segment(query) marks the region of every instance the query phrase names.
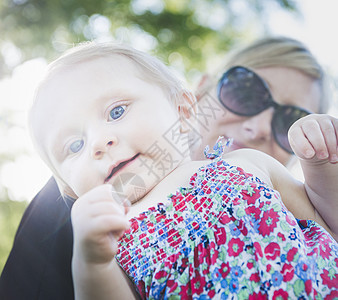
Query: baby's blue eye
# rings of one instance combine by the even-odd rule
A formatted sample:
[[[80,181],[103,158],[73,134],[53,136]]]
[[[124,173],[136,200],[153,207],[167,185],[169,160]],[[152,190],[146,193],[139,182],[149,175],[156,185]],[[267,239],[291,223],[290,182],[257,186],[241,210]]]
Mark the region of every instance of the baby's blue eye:
[[[121,117],[123,114],[125,110],[125,106],[118,106],[114,108],[110,111],[110,117],[114,120],[115,120]]]
[[[71,144],[69,148],[73,153],[77,153],[78,152],[82,149],[84,142],[83,140],[77,140],[75,141]]]

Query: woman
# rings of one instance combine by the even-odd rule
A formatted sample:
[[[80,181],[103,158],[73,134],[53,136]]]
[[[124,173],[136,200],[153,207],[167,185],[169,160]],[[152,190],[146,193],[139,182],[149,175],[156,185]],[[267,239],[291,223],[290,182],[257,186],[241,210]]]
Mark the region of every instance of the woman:
[[[55,182],[52,178],[29,205],[23,217],[16,235],[14,244],[0,280],[0,299],[74,299],[71,271],[72,243],[72,228],[70,220],[71,203],[63,202]],[[296,105],[307,111],[316,112],[327,112],[327,90],[322,69],[309,51],[300,42],[285,38],[273,38],[259,41],[239,52],[232,57],[222,71],[238,65],[249,68],[263,78],[269,86],[270,91],[252,74],[243,69],[239,69],[246,78],[244,86],[249,86],[242,95],[250,95],[247,101],[253,101],[252,107],[256,108],[259,98],[254,101],[252,95],[256,87],[263,85],[265,89],[259,88],[258,95],[267,95],[269,105],[272,97],[278,104]],[[193,158],[202,158],[203,149],[206,144],[213,145],[219,135],[235,138],[231,150],[238,148],[248,147],[264,151],[286,165],[290,162],[292,155],[280,146],[278,142],[274,140],[272,127],[286,129],[282,125],[272,125],[273,112],[279,113],[276,104],[267,108],[256,114],[244,117],[225,109],[226,101],[224,90],[240,91],[244,89],[235,72],[224,76],[219,73],[215,80],[205,77],[197,90],[197,95],[199,106],[199,114],[200,134],[203,138],[191,145]],[[226,82],[234,83],[228,89],[224,89]],[[282,110],[287,116],[289,111]],[[255,77],[254,81],[250,81],[251,77]]]
[[[293,155],[288,142],[287,136],[288,128],[299,118],[309,113],[326,113],[329,105],[328,86],[323,69],[308,49],[301,42],[288,38],[283,37],[279,38],[268,38],[257,41],[250,46],[232,55],[220,72],[213,78],[205,75],[199,85],[196,93],[199,105],[201,140],[193,145],[192,157],[200,160],[203,156],[203,148],[208,144],[212,146],[220,135],[233,139],[233,143],[229,151],[241,148],[253,148],[264,152],[274,157],[287,167],[291,165]]]

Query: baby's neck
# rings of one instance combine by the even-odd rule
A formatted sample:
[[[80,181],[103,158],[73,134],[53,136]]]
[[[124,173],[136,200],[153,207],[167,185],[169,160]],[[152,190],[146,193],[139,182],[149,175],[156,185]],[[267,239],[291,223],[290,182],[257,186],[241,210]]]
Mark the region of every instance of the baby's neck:
[[[159,203],[164,202],[168,195],[175,193],[176,190],[181,187],[188,187],[190,179],[193,174],[197,172],[198,168],[206,164],[206,161],[196,161],[186,160],[176,168],[156,185],[149,193],[133,205],[128,213],[128,218],[132,218],[137,216],[141,213],[147,210],[151,207],[155,206]]]

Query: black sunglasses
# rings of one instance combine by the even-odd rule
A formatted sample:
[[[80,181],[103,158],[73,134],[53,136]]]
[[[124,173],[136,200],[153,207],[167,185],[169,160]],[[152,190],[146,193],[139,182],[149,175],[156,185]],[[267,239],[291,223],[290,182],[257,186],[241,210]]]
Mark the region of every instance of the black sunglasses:
[[[253,116],[258,114],[270,107],[274,107],[274,112],[271,126],[274,137],[279,146],[292,155],[293,153],[288,140],[288,131],[292,124],[299,119],[311,113],[299,107],[288,105],[280,105],[274,101],[267,85],[263,79],[251,70],[241,66],[234,66],[224,73],[218,84],[217,91],[219,99],[226,109],[235,114],[242,116]]]

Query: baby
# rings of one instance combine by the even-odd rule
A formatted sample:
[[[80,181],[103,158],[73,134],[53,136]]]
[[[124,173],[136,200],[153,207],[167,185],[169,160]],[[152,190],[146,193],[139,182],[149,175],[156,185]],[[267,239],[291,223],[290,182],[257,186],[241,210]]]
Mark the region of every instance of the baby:
[[[139,296],[152,299],[165,298],[225,298],[230,297],[291,298],[336,295],[337,279],[337,233],[338,179],[337,150],[338,120],[328,115],[311,115],[299,120],[290,128],[289,139],[294,152],[302,161],[305,184],[296,181],[281,164],[266,154],[250,149],[237,150],[223,156],[221,138],[208,156],[213,157],[212,161],[190,161],[189,146],[197,139],[194,96],[181,85],[164,64],[155,58],[124,45],[88,43],[74,48],[52,63],[45,78],[39,87],[30,114],[30,122],[33,139],[41,156],[51,169],[63,195],[73,199],[72,220],[74,233],[73,274],[76,299],[129,299]]]

